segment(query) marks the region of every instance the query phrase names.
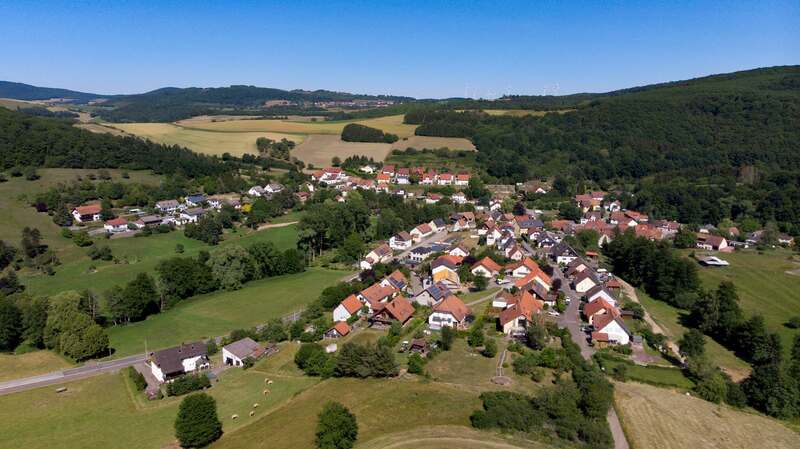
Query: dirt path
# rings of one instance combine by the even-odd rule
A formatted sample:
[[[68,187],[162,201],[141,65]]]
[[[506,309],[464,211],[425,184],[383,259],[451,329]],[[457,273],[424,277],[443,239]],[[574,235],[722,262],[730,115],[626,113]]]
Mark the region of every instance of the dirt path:
[[[262,225],[257,228],[258,231],[274,228],[280,228],[290,226],[299,223],[298,221],[293,221],[291,222],[282,223],[266,224]]]
[[[668,337],[666,344],[675,357],[683,363],[684,360],[679,351],[678,345],[671,339],[673,336],[656,322],[645,309],[644,312],[644,320],[651,326],[653,333],[660,333]],[[641,304],[635,289],[628,283],[620,278],[617,278],[621,285],[627,297],[637,303]]]

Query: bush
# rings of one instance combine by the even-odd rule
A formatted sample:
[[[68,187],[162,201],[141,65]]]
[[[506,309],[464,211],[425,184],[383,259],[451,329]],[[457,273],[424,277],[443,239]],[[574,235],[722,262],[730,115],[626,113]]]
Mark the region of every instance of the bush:
[[[474,347],[479,347],[484,345],[485,339],[483,328],[479,323],[475,323],[470,331],[467,339],[469,346]]]
[[[62,238],[71,239],[73,238],[73,232],[68,228],[62,228],[61,233]]]
[[[212,338],[207,341],[207,352],[208,356],[216,354],[219,350],[217,343],[215,338]]]
[[[294,359],[296,364],[306,375],[313,376],[326,376],[331,374],[327,368],[329,355],[325,353],[325,349],[320,345],[316,343],[304,343],[297,352]]]
[[[255,363],[254,359],[250,357],[246,357],[246,358],[242,360],[242,367],[245,371],[246,370],[253,367]]]
[[[612,369],[612,376],[615,380],[623,382],[627,381],[627,371],[628,367],[625,363],[621,363],[617,365]]]
[[[412,353],[408,358],[408,372],[412,374],[422,374],[424,371],[424,365],[425,363],[423,358],[417,353]]]
[[[319,415],[316,436],[316,447],[320,449],[349,449],[353,447],[358,435],[358,428],[356,417],[345,407],[341,404],[336,402],[328,402]]]
[[[183,448],[196,447],[205,447],[222,436],[222,425],[217,416],[216,401],[210,396],[204,393],[199,393],[188,396],[182,400],[175,423],[175,435]]]
[[[203,374],[198,374],[194,375],[185,375],[177,378],[167,384],[167,396],[178,396],[202,389],[209,388],[211,385],[209,378]]]
[[[147,383],[145,377],[133,367],[127,367],[128,376],[135,386],[137,391],[144,391],[147,387]]]
[[[800,328],[800,316],[793,316],[786,322],[785,326],[792,329],[796,329]]]
[[[73,234],[72,239],[75,244],[80,247],[84,247],[92,245],[93,242],[86,232],[78,232]]]
[[[440,341],[442,350],[447,351],[451,349],[453,341],[455,336],[455,332],[452,328],[448,326],[444,326],[441,330],[441,337]]]
[[[492,338],[488,338],[485,342],[483,352],[482,350],[482,355],[488,358],[492,358],[496,356],[498,350],[496,341]]]

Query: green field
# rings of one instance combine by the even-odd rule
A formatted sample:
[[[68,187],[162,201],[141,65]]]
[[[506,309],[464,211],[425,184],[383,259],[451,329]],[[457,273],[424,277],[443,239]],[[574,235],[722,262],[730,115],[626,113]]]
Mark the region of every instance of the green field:
[[[71,363],[59,355],[51,351],[39,350],[16,355],[8,354],[0,354],[0,382],[46,373],[71,367]]]
[[[668,333],[670,338],[676,343],[688,329],[681,322],[681,316],[686,313],[662,301],[655,300],[641,290],[637,290],[637,295],[641,303],[655,321]],[[732,378],[738,381],[744,378],[749,374],[750,368],[748,364],[736,356],[729,350],[710,338],[706,336],[706,353],[711,360],[726,371]]]
[[[601,365],[607,373],[611,373],[616,366],[623,364],[627,366],[626,375],[629,380],[641,382],[660,386],[673,387],[679,388],[685,390],[691,390],[695,383],[685,377],[681,369],[676,367],[658,366],[653,365],[647,366],[638,365],[627,360],[624,360],[613,354],[609,355],[598,353]]]
[[[67,384],[68,392],[58,394],[53,386],[0,397],[0,419],[3,423],[3,436],[0,440],[0,449],[18,448],[45,449],[57,447],[62,449],[111,448],[152,449],[166,446],[175,440],[173,424],[181,398],[168,398],[158,401],[146,401],[141,394],[135,393],[123,373],[104,375]],[[232,369],[224,372],[208,393],[216,398],[219,417],[226,433],[250,423],[282,406],[296,394],[315,384],[318,380],[305,377],[280,375],[271,369],[272,360],[268,358],[250,370]],[[267,397],[263,393],[266,377],[274,381],[268,386],[270,393]],[[248,415],[252,409],[256,413],[252,418]],[[235,414],[240,417],[235,420],[230,418]],[[252,408],[255,403],[259,404],[259,408]]]
[[[156,234],[146,237],[134,237],[109,240],[95,239],[95,245],[107,245],[111,248],[113,256],[121,262],[92,260],[86,254],[89,248],[79,248],[59,235],[56,239],[68,242],[70,247],[58,255],[63,265],[56,267],[56,275],[34,274],[20,277],[30,293],[47,295],[67,290],[75,290],[79,291],[89,288],[98,293],[133,279],[138,273],[144,272],[153,274],[158,261],[180,255],[175,252],[176,244],[184,245],[184,252],[181,256],[195,256],[202,250],[214,251],[217,247],[212,247],[200,241],[186,238],[180,229],[167,234]],[[296,226],[291,225],[285,227],[253,231],[241,227],[234,233],[226,233],[219,247],[234,244],[246,247],[256,242],[268,241],[274,243],[281,250],[295,247],[296,241]],[[96,267],[96,273],[89,270],[92,266]]]
[[[323,289],[335,283],[348,273],[316,268],[312,268],[303,273],[272,278],[251,282],[241,289],[234,291],[221,291],[199,296],[185,301],[172,309],[152,316],[144,321],[108,329],[111,346],[115,351],[114,357],[126,356],[144,351],[146,343],[149,350],[166,347],[206,337],[223,335],[235,329],[251,327],[302,309],[318,297]]]
[[[792,251],[780,249],[760,253],[754,250],[739,251],[719,256],[730,263],[730,267],[708,267],[699,269],[699,274],[705,288],[716,288],[721,281],[732,281],[736,287],[740,299],[739,303],[746,316],[759,314],[763,316],[769,330],[781,334],[784,349],[789,350],[798,331],[788,328],[784,325],[790,317],[800,316],[800,271],[790,274],[786,272],[800,269],[800,258],[792,258]]]

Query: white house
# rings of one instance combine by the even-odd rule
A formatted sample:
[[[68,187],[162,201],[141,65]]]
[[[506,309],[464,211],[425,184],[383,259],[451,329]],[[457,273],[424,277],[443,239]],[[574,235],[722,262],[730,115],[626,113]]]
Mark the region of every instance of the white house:
[[[594,320],[594,326],[595,330],[592,333],[592,339],[620,345],[627,345],[630,340],[630,333],[620,317],[616,317],[610,314],[597,316]]]
[[[189,223],[196,223],[199,219],[204,214],[204,210],[201,208],[191,208],[181,212],[179,217],[184,224]]]
[[[174,200],[165,200],[156,202],[155,208],[163,214],[171,214],[176,212],[181,209],[181,205],[178,201],[173,199]]]
[[[419,241],[433,234],[434,232],[430,225],[428,223],[424,223],[417,226],[409,232],[415,241]]]
[[[371,269],[373,264],[380,263],[387,263],[391,260],[392,256],[392,250],[387,243],[383,243],[369,252],[365,257],[360,263],[360,267],[363,269]]]
[[[73,209],[72,214],[76,222],[87,222],[100,220],[101,216],[101,209],[102,209],[100,204],[92,204],[90,205],[80,206]]]
[[[600,282],[595,276],[591,269],[587,269],[579,273],[576,277],[573,283],[574,284],[574,288],[577,293],[585,293],[594,287],[601,284]]]
[[[498,275],[502,267],[489,257],[485,257],[474,264],[471,268],[471,273],[475,276],[481,276],[487,278],[493,277]]]
[[[256,342],[250,338],[247,337],[222,347],[222,360],[225,365],[236,366],[243,366],[244,360],[249,358],[255,361],[264,354],[264,349]]]
[[[282,184],[276,183],[271,183],[266,186],[265,185],[264,191],[269,194],[272,195],[276,194],[284,190],[284,186]]]
[[[374,166],[370,165],[367,165],[359,167],[359,170],[364,173],[373,174],[374,174],[376,169]]]
[[[128,230],[128,221],[123,218],[117,218],[106,221],[104,224],[104,228],[107,232],[111,233],[115,233],[124,232]]]
[[[451,197],[452,202],[456,204],[464,204],[467,202],[467,198],[465,194],[462,192],[458,192],[454,194]]]
[[[433,306],[433,310],[428,319],[429,325],[431,329],[441,329],[444,325],[456,329],[462,329],[466,327],[466,320],[469,313],[469,309],[457,296],[451,295]]]
[[[397,234],[391,237],[389,241],[389,246],[394,250],[402,251],[411,248],[413,243],[413,239],[412,235],[405,231],[402,231]]]
[[[203,340],[166,349],[152,353],[149,362],[153,376],[160,382],[169,381],[184,374],[211,367],[207,355],[207,345]]]
[[[462,244],[458,244],[449,249],[447,252],[449,255],[457,257],[461,257],[463,258],[468,256],[469,252],[466,247]]]
[[[611,291],[601,284],[602,285],[596,285],[586,292],[585,296],[588,302],[592,302],[599,298],[603,299],[613,306],[616,306],[616,300],[613,295]]]
[[[247,192],[249,196],[254,197],[259,197],[263,196],[265,192],[262,186],[257,185],[252,187]]]
[[[336,322],[349,320],[353,316],[359,313],[363,305],[362,302],[354,295],[352,294],[344,299],[333,311],[333,321]]]

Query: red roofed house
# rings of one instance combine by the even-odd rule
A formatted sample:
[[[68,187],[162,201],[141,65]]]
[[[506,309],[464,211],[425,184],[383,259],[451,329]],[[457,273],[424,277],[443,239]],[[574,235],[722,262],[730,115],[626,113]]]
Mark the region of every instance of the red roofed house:
[[[350,326],[344,321],[339,321],[334,324],[334,326],[323,334],[327,338],[340,338],[345,336],[349,334],[351,330]]]
[[[610,314],[599,315],[594,321],[594,326],[595,330],[592,334],[593,341],[596,337],[602,342],[604,340],[610,343],[626,345],[630,342],[630,332],[625,325],[622,319],[618,316],[614,316]]]
[[[455,176],[451,173],[443,173],[438,176],[438,179],[437,184],[440,185],[450,185],[454,183],[454,180]]]
[[[541,312],[543,308],[543,302],[535,299],[529,292],[523,292],[514,303],[509,306],[499,314],[498,319],[501,328],[505,334],[511,336],[525,334],[529,323],[533,322],[535,315]]]
[[[399,293],[399,291],[391,285],[387,286],[381,285],[380,283],[376,283],[371,286],[363,290],[358,294],[358,298],[368,307],[370,313],[373,313],[385,307],[387,303]]]
[[[615,317],[620,315],[619,311],[607,301],[601,297],[596,300],[586,304],[583,312],[589,324],[593,324],[597,316],[604,315],[610,315]]]
[[[430,225],[428,223],[424,223],[417,226],[409,232],[415,241],[420,241],[420,240],[429,236],[433,234],[434,232]]]
[[[402,324],[405,324],[413,315],[415,309],[411,303],[403,296],[397,296],[391,301],[385,304],[385,306],[373,314],[370,320],[370,325],[391,325],[392,321],[398,321]]]
[[[465,305],[461,299],[454,295],[450,295],[435,305],[431,314],[428,319],[429,325],[431,329],[439,329],[443,326],[447,326],[458,329],[462,329],[466,328],[466,319],[470,313],[469,308]]]
[[[100,204],[92,204],[90,205],[80,206],[73,209],[72,214],[76,222],[84,222],[95,221],[100,220],[101,206]]]
[[[124,232],[128,230],[128,221],[123,218],[114,218],[116,219],[109,220],[104,223],[104,229],[108,232],[115,233]]]
[[[349,320],[353,316],[359,313],[363,305],[361,301],[354,295],[352,294],[344,299],[333,311],[333,321],[336,322]]]
[[[489,257],[485,257],[474,264],[471,268],[471,273],[476,276],[480,275],[486,278],[497,276],[502,268],[502,267]]]
[[[459,173],[455,178],[455,185],[462,186],[467,186],[469,183],[470,178],[470,174],[468,173]]]
[[[378,184],[387,184],[391,182],[391,175],[384,173],[380,173],[376,176],[376,180]]]

